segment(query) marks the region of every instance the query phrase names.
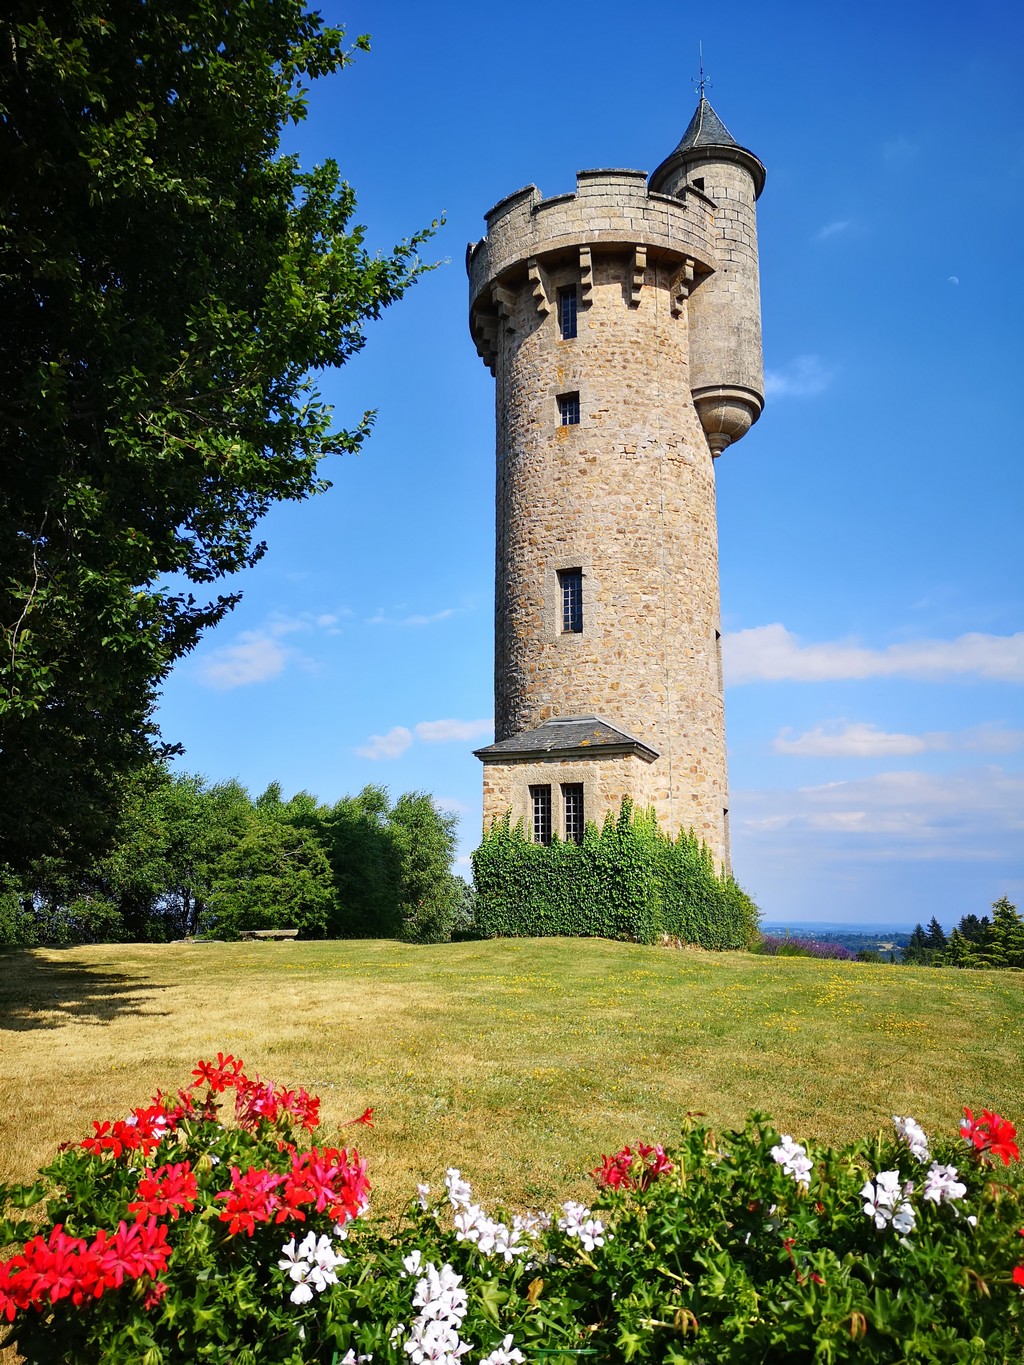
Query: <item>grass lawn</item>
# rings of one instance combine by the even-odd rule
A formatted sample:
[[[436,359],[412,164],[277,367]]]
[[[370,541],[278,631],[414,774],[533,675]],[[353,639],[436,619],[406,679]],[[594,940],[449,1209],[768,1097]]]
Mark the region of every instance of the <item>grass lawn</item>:
[[[248,1071],[320,1093],[327,1130],[373,1104],[376,1128],[351,1130],[369,1162],[378,1208],[395,1207],[450,1163],[461,1167],[484,1200],[536,1205],[582,1192],[600,1155],[633,1140],[671,1141],[685,1111],[703,1111],[716,1126],[739,1125],[750,1109],[768,1109],[780,1127],[800,1137],[840,1141],[888,1124],[890,1114],[912,1114],[928,1128],[955,1126],[962,1104],[993,1107],[1019,1123],[1024,1119],[1024,973],[969,972],[666,950],[601,941],[547,939],[412,947],[388,941],[95,947],[0,954],[0,1181],[28,1179],[62,1141],[87,1135],[91,1119],[119,1117],[160,1088],[183,1085],[196,1058],[225,1050],[244,1057]]]

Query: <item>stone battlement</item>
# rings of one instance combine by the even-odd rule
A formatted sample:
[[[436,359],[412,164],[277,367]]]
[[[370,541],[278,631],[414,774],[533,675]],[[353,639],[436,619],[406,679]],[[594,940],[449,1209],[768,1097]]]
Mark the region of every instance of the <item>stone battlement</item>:
[[[528,269],[530,258],[544,259],[582,245],[610,249],[646,247],[649,252],[683,260],[692,258],[700,275],[716,269],[714,201],[688,186],[681,197],[648,192],[645,171],[599,169],[578,171],[576,192],[543,198],[535,185],[526,186],[501,200],[486,215],[488,236],[469,246],[467,254],[471,307],[489,307],[491,286]]]

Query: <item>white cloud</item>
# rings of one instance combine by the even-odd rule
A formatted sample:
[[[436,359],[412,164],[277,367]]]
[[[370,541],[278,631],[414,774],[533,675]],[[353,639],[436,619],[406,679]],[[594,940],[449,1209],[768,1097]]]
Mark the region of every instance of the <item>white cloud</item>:
[[[383,608],[379,608],[373,616],[367,619],[367,624],[374,625],[387,625],[421,627],[436,623],[447,619],[455,614],[456,608],[447,608],[431,614],[413,614],[403,617],[390,617],[385,613]]]
[[[443,719],[416,723],[413,731],[404,726],[395,726],[384,735],[372,735],[363,746],[356,749],[356,753],[365,758],[382,759],[398,757],[410,747],[416,738],[425,743],[468,742],[480,738],[489,737],[493,732],[493,721],[489,719],[470,720]]]
[[[895,770],[868,778],[784,791],[734,791],[731,803],[733,830],[740,842],[752,841],[775,857],[792,859],[807,856],[841,861],[851,857],[876,861],[925,860],[989,861],[1017,856],[1024,827],[1024,777],[994,766],[940,775]]]
[[[766,369],[764,376],[765,396],[780,397],[810,397],[822,392],[831,382],[835,374],[834,367],[827,366],[816,354],[800,355],[780,369]]]
[[[817,681],[897,676],[925,680],[972,676],[990,681],[1024,682],[1024,631],[1008,637],[971,632],[948,641],[924,640],[894,644],[881,649],[871,649],[852,642],[836,641],[805,645],[782,625],[778,623],[727,634],[723,641],[723,655],[727,680],[731,686],[754,681]]]
[[[282,674],[291,652],[267,631],[248,631],[240,634],[235,643],[211,650],[198,661],[198,678],[201,683],[217,690],[226,690],[268,680]]]
[[[371,735],[364,745],[357,747],[355,751],[358,756],[373,760],[392,759],[400,756],[413,744],[413,737],[410,730],[402,726],[395,726],[384,735]]]
[[[474,720],[445,719],[419,722],[415,727],[416,736],[425,743],[439,743],[455,741],[462,742],[469,742],[479,738],[489,737],[493,732],[493,720],[489,718]]]
[[[836,220],[821,227],[815,235],[815,241],[824,241],[831,237],[847,231],[851,226],[851,220]]]
[[[200,683],[218,690],[226,690],[269,680],[280,675],[290,662],[312,667],[312,661],[293,647],[287,647],[279,642],[287,636],[321,630],[331,636],[339,633],[338,621],[353,614],[349,608],[339,608],[336,612],[317,615],[309,611],[291,615],[276,612],[259,628],[239,633],[232,643],[213,647],[202,652],[196,662],[196,675]]]
[[[996,727],[977,727],[961,732],[928,732],[921,734],[887,733],[868,723],[835,723],[827,726],[819,726],[796,737],[791,737],[791,731],[785,729],[772,741],[772,749],[777,753],[802,757],[841,757],[870,758],[906,756],[932,751],[966,750],[996,752],[1009,752],[1024,746],[1024,731],[1000,729]]]

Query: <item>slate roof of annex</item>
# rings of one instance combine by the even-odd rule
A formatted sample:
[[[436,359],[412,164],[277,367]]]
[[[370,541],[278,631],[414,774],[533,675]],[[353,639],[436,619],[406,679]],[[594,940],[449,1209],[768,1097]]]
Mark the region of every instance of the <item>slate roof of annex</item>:
[[[474,751],[482,759],[498,759],[504,756],[551,755],[561,753],[594,750],[633,751],[647,758],[658,758],[658,751],[624,730],[594,715],[558,717],[547,721],[539,727]]]

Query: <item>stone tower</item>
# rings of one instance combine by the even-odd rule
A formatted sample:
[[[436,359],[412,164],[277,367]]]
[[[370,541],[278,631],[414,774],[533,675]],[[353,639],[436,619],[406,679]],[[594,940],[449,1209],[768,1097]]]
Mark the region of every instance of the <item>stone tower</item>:
[[[746,432],[763,410],[763,388],[755,208],[766,174],[758,158],[735,142],[703,96],[682,140],[651,176],[631,170],[581,170],[575,192],[544,199],[533,185],[504,198],[486,215],[487,236],[467,249],[471,331],[479,353],[496,378],[497,417],[495,743],[483,749],[485,827],[508,810],[535,839],[580,838],[584,822],[618,810],[623,796],[656,809],[663,830],[693,829],[728,868],[728,811],[713,458]]]

